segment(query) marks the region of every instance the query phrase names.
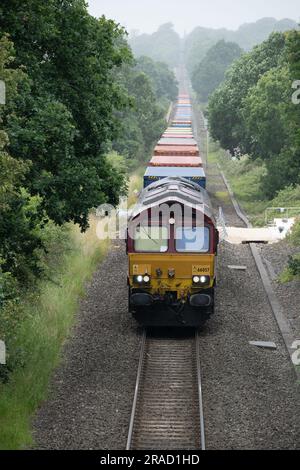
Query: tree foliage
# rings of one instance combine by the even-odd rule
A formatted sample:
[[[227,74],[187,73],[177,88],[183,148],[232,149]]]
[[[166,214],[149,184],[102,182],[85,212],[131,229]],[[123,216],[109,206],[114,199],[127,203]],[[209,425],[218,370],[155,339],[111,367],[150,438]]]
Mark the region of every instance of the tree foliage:
[[[87,226],[89,209],[105,201],[116,204],[122,184],[122,178],[116,178],[104,155],[108,141],[114,137],[115,129],[114,111],[123,108],[126,100],[113,80],[114,69],[130,59],[130,51],[122,39],[125,32],[112,21],[103,17],[98,20],[89,15],[84,1],[78,0],[40,2],[27,0],[23,2],[4,0],[1,4],[1,33],[8,32],[14,43],[16,52],[15,65],[25,67],[31,82],[20,87],[20,97],[13,103],[14,111],[7,109],[10,116],[4,117],[5,129],[10,137],[9,150],[14,157],[31,161],[30,178],[26,179],[30,194],[42,196],[42,206],[49,217],[59,224],[69,221],[77,222],[84,230]],[[113,178],[115,185],[108,185],[107,180]]]
[[[227,69],[233,62],[241,56],[243,50],[235,43],[227,42],[221,40],[208,50],[204,58],[194,70],[192,76],[192,81],[193,87],[202,102],[206,102],[211,94],[220,84],[223,80]]]
[[[210,128],[213,137],[220,141],[221,145],[233,153],[237,150],[242,153],[247,153],[252,159],[259,158],[263,160],[267,167],[267,174],[262,180],[262,184],[265,194],[269,197],[273,197],[275,193],[289,184],[296,184],[300,182],[300,148],[299,129],[300,107],[292,104],[292,83],[299,66],[299,31],[293,31],[289,33],[275,33],[266,41],[249,53],[245,54],[233,64],[226,76],[225,80],[212,96],[209,103]]]
[[[242,121],[241,110],[244,99],[251,88],[255,86],[261,76],[272,68],[277,67],[283,55],[285,44],[285,35],[278,33],[274,33],[267,41],[256,47],[250,52],[242,55],[240,59],[234,62],[227,74],[225,80],[212,96],[209,103],[210,126],[211,132],[213,137],[220,141],[221,145],[233,152],[238,147],[244,143],[244,135],[245,127]]]
[[[28,193],[22,189],[30,168],[29,162],[14,158],[8,153],[9,137],[5,130],[0,130],[0,137],[0,291],[1,289],[1,278],[7,286],[7,277],[3,277],[4,272],[9,273],[24,283],[30,274],[38,272],[38,257],[36,252],[41,246],[41,242],[35,231],[36,226],[40,223],[37,211],[38,201],[33,204]],[[5,80],[7,92],[7,108],[17,98],[19,83],[28,83],[28,77],[21,68],[13,68],[13,57],[14,51],[12,43],[5,35],[0,40],[0,77]],[[8,115],[3,105],[0,109],[0,123]],[[2,288],[2,302],[5,295]]]
[[[152,86],[155,92],[156,96],[159,100],[163,98],[169,101],[172,101],[176,99],[178,94],[178,87],[174,73],[169,68],[166,63],[162,62],[157,62],[146,56],[142,56],[137,59],[136,64],[136,70],[143,72],[151,79]]]
[[[132,105],[131,109],[126,109],[119,114],[121,125],[118,138],[113,141],[113,149],[125,156],[131,168],[135,166],[140,162],[145,162],[149,157],[149,153],[152,147],[161,134],[165,126],[164,117],[166,113],[166,109],[158,100],[154,89],[152,85],[153,82],[149,76],[145,73],[137,68],[133,68],[125,67],[122,71],[119,78],[120,82],[127,92],[132,98]]]

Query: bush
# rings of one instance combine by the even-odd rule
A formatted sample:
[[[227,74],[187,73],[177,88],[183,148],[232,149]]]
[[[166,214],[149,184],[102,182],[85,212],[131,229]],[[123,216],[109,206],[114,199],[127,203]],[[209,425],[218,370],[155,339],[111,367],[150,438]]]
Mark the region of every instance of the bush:
[[[293,257],[291,256],[289,257],[288,266],[289,271],[290,271],[293,276],[299,276],[300,274],[300,259],[299,255],[297,255]]]

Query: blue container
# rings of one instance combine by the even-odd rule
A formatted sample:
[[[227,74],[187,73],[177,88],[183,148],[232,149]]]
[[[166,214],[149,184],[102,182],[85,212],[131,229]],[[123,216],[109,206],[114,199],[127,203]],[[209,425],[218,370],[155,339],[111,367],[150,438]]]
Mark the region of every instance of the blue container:
[[[144,188],[157,181],[167,177],[182,177],[187,179],[197,184],[201,187],[205,189],[206,187],[206,177],[203,168],[183,167],[147,167],[144,177]]]

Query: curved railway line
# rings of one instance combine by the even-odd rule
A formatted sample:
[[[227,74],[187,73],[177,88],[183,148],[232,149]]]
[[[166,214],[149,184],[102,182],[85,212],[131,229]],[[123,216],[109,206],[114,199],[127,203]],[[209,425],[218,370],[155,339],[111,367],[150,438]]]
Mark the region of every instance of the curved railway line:
[[[205,450],[205,435],[201,380],[201,373],[198,330],[188,334],[162,336],[144,330],[141,343],[140,356],[134,397],[126,450],[142,450],[148,449],[174,450],[183,449],[188,450],[197,449]]]

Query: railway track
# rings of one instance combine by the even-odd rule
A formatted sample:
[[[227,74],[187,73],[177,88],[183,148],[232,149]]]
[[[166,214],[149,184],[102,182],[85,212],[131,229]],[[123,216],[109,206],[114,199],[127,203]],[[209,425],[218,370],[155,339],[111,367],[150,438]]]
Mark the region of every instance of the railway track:
[[[189,336],[173,337],[154,336],[145,330],[142,338],[139,364],[126,450],[174,450],[205,449],[205,435],[201,383],[201,376],[199,346],[199,336],[197,331]]]

